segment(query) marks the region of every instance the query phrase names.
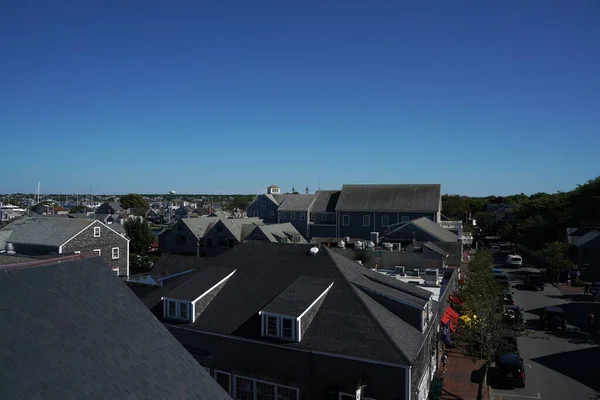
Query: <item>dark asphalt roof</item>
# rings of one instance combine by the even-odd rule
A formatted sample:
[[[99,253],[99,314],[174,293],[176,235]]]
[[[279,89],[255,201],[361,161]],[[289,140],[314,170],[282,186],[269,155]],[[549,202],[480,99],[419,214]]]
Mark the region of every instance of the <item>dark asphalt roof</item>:
[[[431,242],[427,242],[423,244],[423,246],[436,253],[444,257],[446,257],[450,254],[448,252],[441,248]]]
[[[193,324],[185,325],[190,329],[243,337],[258,340],[265,340],[261,335],[259,311],[263,310],[301,276],[333,283],[300,343],[286,343],[281,345],[290,347],[403,364],[414,362],[425,337],[421,330],[398,317],[354,286],[355,282],[366,286],[372,283],[369,270],[324,247],[314,256],[307,255],[311,245],[303,245],[260,242],[244,242],[210,261],[214,267],[236,270]],[[409,300],[417,307],[423,303],[422,293],[430,293],[397,280],[372,272],[381,280],[389,279],[389,289],[394,296]],[[191,278],[183,284],[191,286]],[[200,273],[192,279],[197,281]]]
[[[285,289],[261,311],[293,317],[298,317],[320,296],[334,283],[331,280],[306,276],[300,276],[290,285]]]
[[[415,211],[436,212],[440,210],[441,189],[441,185],[437,184],[352,184],[350,185],[343,185],[336,207],[336,211],[367,211],[371,212],[384,211]]]
[[[320,190],[316,192],[314,200],[311,206],[310,211],[316,213],[331,212],[335,212],[335,208],[341,192],[340,190]]]
[[[189,279],[165,295],[167,298],[189,301],[195,300],[228,276],[236,270],[233,268],[227,268],[223,267],[219,268],[213,267],[208,267],[197,273],[190,279]]]
[[[0,333],[4,344],[0,348],[0,398],[4,400],[21,399],[174,399],[230,399],[209,375],[106,265],[101,257],[81,258],[74,261],[50,260],[40,266],[18,269],[4,268],[0,274],[0,313],[2,317]]]

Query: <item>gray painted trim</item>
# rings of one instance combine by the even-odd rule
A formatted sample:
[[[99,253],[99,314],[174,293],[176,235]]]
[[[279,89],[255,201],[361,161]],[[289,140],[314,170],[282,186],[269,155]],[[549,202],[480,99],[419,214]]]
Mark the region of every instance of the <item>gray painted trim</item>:
[[[348,356],[326,352],[293,348],[257,340],[249,339],[227,335],[198,330],[181,326],[164,323],[165,326],[193,332],[235,340],[279,348],[287,350],[309,353],[350,360],[391,367],[400,368],[408,370],[412,367],[410,366],[369,359]]]
[[[341,210],[336,210],[336,212],[347,212],[368,213],[372,212],[381,213],[392,213],[396,212],[401,213],[437,213],[438,211],[437,209],[425,210],[409,210],[411,211],[405,210],[379,210],[375,211],[365,210],[357,210],[343,209],[339,209]]]
[[[406,389],[406,399],[408,400],[412,400],[411,391],[412,390],[411,386],[412,366],[409,366],[409,367],[405,369]]]

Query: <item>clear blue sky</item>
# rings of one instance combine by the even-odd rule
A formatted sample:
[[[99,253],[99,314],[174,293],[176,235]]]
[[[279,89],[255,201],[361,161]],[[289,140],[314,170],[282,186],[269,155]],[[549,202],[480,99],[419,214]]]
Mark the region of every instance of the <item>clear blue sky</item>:
[[[276,1],[39,1],[4,1],[0,6],[0,192],[34,191],[39,180],[45,193],[84,193],[92,186],[93,193],[159,192],[206,193],[256,193],[273,184],[289,189],[339,188],[343,183],[441,183],[443,192],[476,195],[546,192],[570,189],[600,174],[600,2],[595,0],[561,1]]]

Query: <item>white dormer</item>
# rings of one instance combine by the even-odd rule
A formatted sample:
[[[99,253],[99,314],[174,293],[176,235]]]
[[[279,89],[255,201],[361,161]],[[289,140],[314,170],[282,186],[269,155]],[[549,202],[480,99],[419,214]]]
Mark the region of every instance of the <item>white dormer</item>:
[[[303,336],[313,319],[328,292],[333,285],[331,281],[324,279],[305,276],[300,276],[268,304],[258,313],[261,317],[261,335],[265,337],[290,341],[300,342]]]
[[[267,194],[280,194],[280,188],[278,186],[272,185],[267,188]]]
[[[236,271],[236,269],[211,267],[204,270],[172,291],[162,298],[163,302],[163,318],[167,319],[183,321],[194,323],[199,316],[206,308],[218,293],[228,280]]]

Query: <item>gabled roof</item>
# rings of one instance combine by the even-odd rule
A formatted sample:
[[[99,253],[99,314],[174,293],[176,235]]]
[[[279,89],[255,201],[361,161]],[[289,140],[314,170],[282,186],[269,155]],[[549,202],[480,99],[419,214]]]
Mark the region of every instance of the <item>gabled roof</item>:
[[[275,243],[279,242],[278,238],[285,238],[289,239],[290,236],[300,236],[300,243],[308,243],[297,230],[289,221],[285,223],[262,225],[252,228],[261,230],[265,236],[270,240],[268,241]],[[249,232],[246,237],[251,233]]]
[[[87,227],[96,221],[89,219],[55,218],[25,217],[24,221],[13,231],[9,239],[12,243],[37,245],[59,247],[67,241]]]
[[[444,257],[448,257],[449,253],[443,249],[429,241],[429,242],[424,243],[423,246],[436,253]]]
[[[279,205],[290,195],[288,194],[272,194],[271,196],[275,199],[278,205]]]
[[[341,191],[339,190],[318,190],[315,194],[315,198],[309,210],[314,213],[335,212],[336,205],[338,201]]]
[[[436,223],[425,217],[421,217],[410,221],[393,230],[400,230],[407,226],[412,225],[418,228],[436,238],[440,241],[449,242],[458,242],[458,236],[447,229],[443,228]]]
[[[245,239],[244,234],[248,234],[249,228],[244,229],[244,226],[249,225],[251,226],[262,225],[263,223],[261,219],[252,217],[253,218],[242,218],[222,219],[220,220],[222,223],[238,241],[242,241]]]
[[[574,237],[572,241],[572,244],[577,247],[578,247],[582,246],[591,241],[596,239],[596,238],[600,237],[600,231],[596,230],[589,232],[582,236]]]
[[[198,240],[205,236],[206,232],[218,221],[222,218],[218,217],[201,217],[199,218],[186,218],[182,219],[177,223],[184,223],[188,228],[196,237]],[[174,224],[170,229],[177,229],[176,226],[178,224]]]
[[[336,211],[361,211],[376,212],[381,211],[436,212],[440,211],[441,185],[437,184],[348,184],[343,186],[336,207]]]
[[[185,325],[189,329],[261,340],[260,318],[258,313],[280,296],[301,277],[307,277],[319,282],[333,283],[300,342],[283,344],[290,347],[389,362],[405,365],[414,361],[424,341],[425,333],[398,317],[362,292],[356,285],[384,285],[388,294],[403,299],[401,305],[419,314],[429,292],[389,277],[383,276],[339,255],[324,247],[314,256],[307,255],[311,245],[301,245],[258,242],[245,242],[209,261],[213,267],[237,270],[192,324]],[[192,280],[198,281],[201,273],[197,273],[193,278],[186,280],[185,286],[193,286]],[[298,302],[306,301],[303,296]]]
[[[166,294],[165,297],[173,299],[188,301],[194,301],[228,276],[235,272],[235,268],[225,268],[207,267],[197,273],[191,278]]]
[[[307,276],[300,276],[260,311],[298,318],[303,312],[307,310],[313,302],[333,285],[332,280]]]
[[[308,194],[289,194],[280,204],[278,211],[308,211],[315,196]]]
[[[40,262],[37,267],[30,264],[0,268],[0,298],[3,322],[0,326],[0,336],[11,345],[0,346],[0,399],[23,399],[46,398],[67,399],[138,398],[162,400],[199,399],[231,399],[212,378],[104,263],[101,257],[84,257],[80,256]]]

